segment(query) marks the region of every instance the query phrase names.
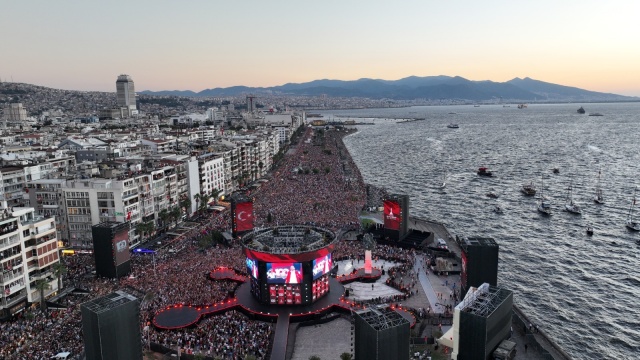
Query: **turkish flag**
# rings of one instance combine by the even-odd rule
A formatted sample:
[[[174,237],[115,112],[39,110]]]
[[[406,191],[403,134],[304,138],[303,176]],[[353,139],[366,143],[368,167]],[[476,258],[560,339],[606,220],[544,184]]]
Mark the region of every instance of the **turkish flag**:
[[[235,209],[236,230],[239,232],[245,231],[249,231],[253,230],[254,225],[253,210],[253,203],[249,202],[237,203]]]

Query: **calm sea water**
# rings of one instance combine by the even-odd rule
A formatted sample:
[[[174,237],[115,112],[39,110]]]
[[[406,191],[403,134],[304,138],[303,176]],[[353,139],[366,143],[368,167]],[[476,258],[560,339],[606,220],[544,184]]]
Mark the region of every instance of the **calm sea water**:
[[[359,126],[359,132],[344,139],[366,182],[387,188],[391,192],[409,194],[411,215],[444,222],[454,234],[491,236],[500,244],[499,284],[514,291],[515,301],[532,319],[554,337],[559,345],[577,359],[637,359],[640,355],[640,247],[634,243],[640,234],[628,231],[625,226],[635,186],[640,184],[640,103],[621,104],[585,104],[533,105],[521,110],[514,105],[418,107],[395,109],[374,109],[324,112],[325,118],[376,118],[375,125]],[[522,184],[533,181],[539,191],[544,177],[544,196],[552,201],[554,214],[545,218],[536,211],[537,199],[524,196],[519,190]],[[583,214],[579,216],[562,211],[570,183],[573,183],[573,200],[583,207]],[[605,205],[596,205],[593,200],[599,170],[605,198]],[[495,174],[493,178],[480,178],[475,173],[479,166],[487,166]],[[427,118],[423,121],[401,123],[387,118],[402,118]],[[576,114],[580,105],[589,113],[598,112],[605,116],[599,117]],[[590,222],[596,233],[587,237],[585,229]],[[445,171],[448,175],[446,189],[439,189]],[[492,212],[496,204],[505,209],[502,215]],[[460,129],[447,129],[449,123],[459,123]],[[489,199],[486,192],[495,192],[500,198]],[[559,174],[552,174],[552,168],[559,168]]]

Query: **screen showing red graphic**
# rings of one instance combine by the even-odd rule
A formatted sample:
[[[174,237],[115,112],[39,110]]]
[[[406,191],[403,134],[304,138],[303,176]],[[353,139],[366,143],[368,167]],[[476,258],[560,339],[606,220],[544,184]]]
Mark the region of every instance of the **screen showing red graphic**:
[[[466,254],[463,250],[461,253],[461,264],[462,268],[461,273],[461,287],[466,289],[467,285],[467,259]]]
[[[252,259],[247,257],[246,260],[247,270],[249,275],[250,275],[254,278],[258,278],[258,265],[256,261]]]
[[[297,284],[302,283],[303,279],[302,270],[302,263],[267,263],[266,266],[267,283],[276,283]]]
[[[330,253],[324,256],[313,260],[312,265],[313,276],[313,280],[315,280],[319,277],[323,275],[328,273],[331,269],[332,265],[331,255]]]
[[[396,230],[400,230],[401,216],[400,205],[398,202],[391,200],[384,200],[383,205],[384,203],[384,227],[387,229]]]
[[[130,260],[129,241],[129,234],[126,228],[119,232],[114,235],[112,246],[114,255],[115,265],[118,266],[123,263]]]
[[[241,203],[237,203],[235,207],[236,231],[240,232],[253,230],[254,225],[253,221],[253,203],[249,202],[245,202]]]

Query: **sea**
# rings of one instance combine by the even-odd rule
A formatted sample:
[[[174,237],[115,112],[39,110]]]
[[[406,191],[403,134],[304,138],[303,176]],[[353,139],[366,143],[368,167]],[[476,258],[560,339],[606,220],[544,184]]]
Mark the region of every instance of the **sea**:
[[[571,104],[529,104],[527,108],[518,109],[517,104],[507,105],[422,106],[416,107],[322,111],[323,119],[329,121],[353,120],[372,125],[356,125],[359,131],[345,138],[345,143],[367,183],[386,188],[391,193],[407,194],[410,198],[410,215],[444,223],[453,235],[492,237],[500,246],[498,285],[513,291],[515,303],[561,347],[575,359],[636,359],[640,357],[640,246],[636,245],[640,234],[626,229],[625,224],[632,208],[635,187],[640,185],[640,103],[575,103]],[[540,189],[552,205],[552,216],[544,216],[536,211]],[[568,196],[582,208],[582,215],[576,215],[563,211]],[[527,197],[520,190],[523,184],[534,183],[539,193],[534,197]],[[604,205],[595,204],[593,200],[598,185],[604,193]],[[481,177],[476,174],[479,167],[487,167],[494,177]],[[586,226],[593,225],[594,236],[586,235]],[[585,107],[586,115],[576,113],[579,106]],[[503,209],[502,215],[494,212],[496,204]],[[486,196],[490,191],[498,195],[496,199]],[[446,126],[455,123],[460,127],[455,130]],[[588,116],[597,112],[604,116]]]

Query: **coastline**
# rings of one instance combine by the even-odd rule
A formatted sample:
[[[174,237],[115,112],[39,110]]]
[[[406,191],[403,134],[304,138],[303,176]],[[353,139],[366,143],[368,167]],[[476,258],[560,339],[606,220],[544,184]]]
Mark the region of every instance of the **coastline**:
[[[569,360],[573,358],[557,344],[550,337],[545,331],[538,328],[534,333],[526,330],[526,324],[534,324],[515,302],[513,306],[512,322],[513,326],[519,333],[524,342],[529,345],[531,351],[538,351],[541,356],[550,357],[557,360]],[[461,248],[455,238],[444,223],[427,219],[422,219],[410,216],[410,222],[427,224],[427,227],[439,227],[442,229],[437,229],[431,228],[432,238],[435,238],[434,234],[438,234],[440,238],[446,239],[449,246],[459,259]],[[352,163],[357,167],[350,151],[343,140],[352,135],[357,134],[360,130],[356,128],[356,131],[348,134],[342,137],[343,145],[347,151]],[[372,187],[384,192],[389,192],[386,188],[367,183],[362,176],[359,167],[358,172],[362,182],[366,185],[367,188]],[[430,307],[434,307],[434,305],[429,302]]]

